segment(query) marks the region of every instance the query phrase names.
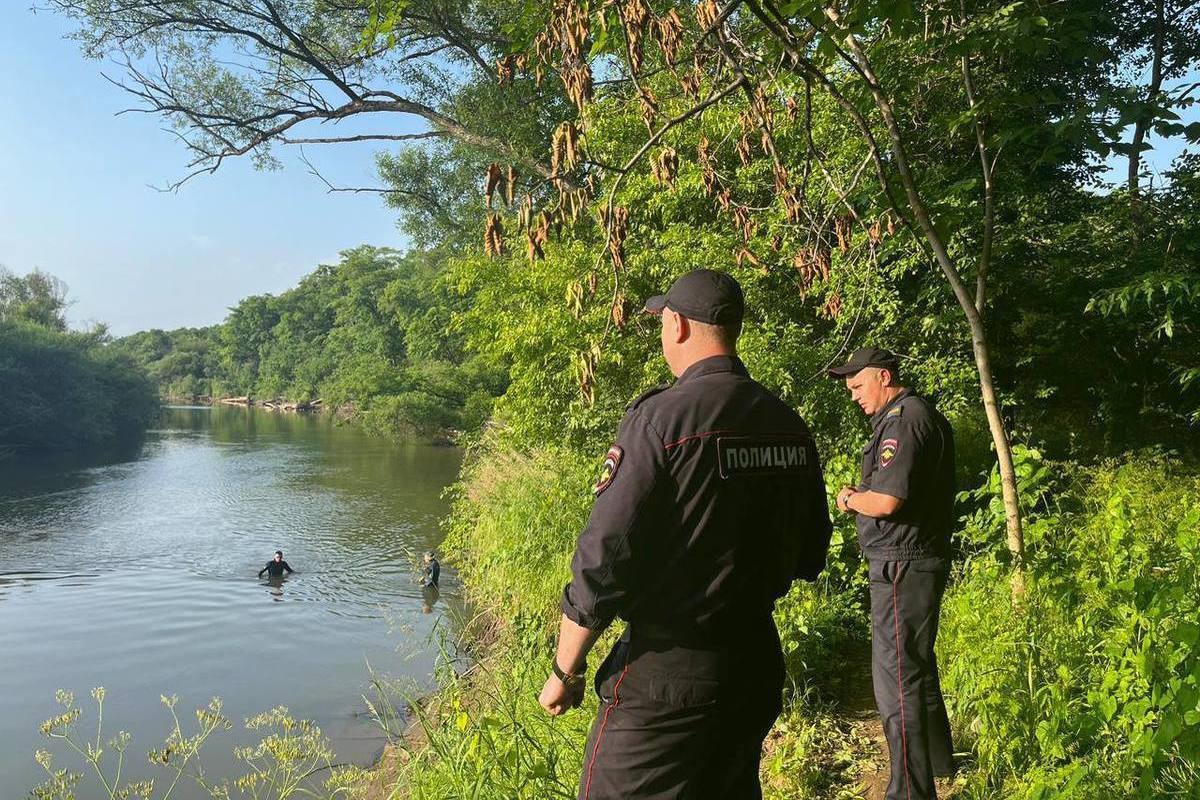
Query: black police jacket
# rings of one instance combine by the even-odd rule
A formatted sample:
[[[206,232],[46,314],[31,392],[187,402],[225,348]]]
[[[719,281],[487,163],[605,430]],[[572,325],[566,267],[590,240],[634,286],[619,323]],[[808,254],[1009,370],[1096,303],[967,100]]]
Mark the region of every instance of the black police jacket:
[[[572,578],[562,594],[562,612],[575,623],[598,631],[619,615],[637,628],[718,634],[735,629],[747,616],[767,614],[797,576],[814,581],[825,564],[832,529],[819,457],[806,424],[794,410],[749,377],[739,358],[718,355],[693,364],[671,387],[646,393],[630,406],[606,458],[589,521],[579,538],[572,564]]]
[[[861,490],[871,490],[903,499],[904,503],[896,513],[886,518],[878,519],[861,514],[857,516],[858,535],[863,552],[871,560],[906,560],[948,556],[953,523],[956,488],[954,439],[951,425],[929,400],[906,390],[872,417],[873,433],[863,450]]]

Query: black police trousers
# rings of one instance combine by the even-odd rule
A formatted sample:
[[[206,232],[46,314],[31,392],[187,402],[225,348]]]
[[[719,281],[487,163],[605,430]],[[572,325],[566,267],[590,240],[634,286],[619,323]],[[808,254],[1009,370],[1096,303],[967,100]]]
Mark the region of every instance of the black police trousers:
[[[586,744],[578,800],[757,800],[762,797],[758,774],[763,741],[781,711],[784,670],[782,650],[770,616],[756,621],[736,636],[684,648],[671,639],[644,637],[631,625],[597,671],[595,686],[602,703]]]
[[[890,751],[891,774],[885,800],[931,800],[936,797],[933,777],[953,774],[953,753],[950,727],[940,685],[934,648],[942,599],[948,575],[948,561],[942,557],[907,561],[869,560],[872,623],[872,668],[875,698]]]

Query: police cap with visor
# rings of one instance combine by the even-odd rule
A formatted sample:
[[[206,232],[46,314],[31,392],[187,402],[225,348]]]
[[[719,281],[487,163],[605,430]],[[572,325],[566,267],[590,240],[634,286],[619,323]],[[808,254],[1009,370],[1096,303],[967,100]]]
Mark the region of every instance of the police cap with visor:
[[[865,347],[854,351],[846,364],[828,369],[827,374],[832,378],[844,378],[856,374],[862,370],[871,367],[889,369],[894,375],[898,372],[899,364],[899,358],[889,350],[873,347]]]
[[[653,296],[645,302],[645,311],[660,315],[665,307],[691,320],[714,325],[739,324],[743,318],[745,306],[744,294],[738,282],[728,274],[710,269],[698,269],[687,273],[676,280],[665,295]]]

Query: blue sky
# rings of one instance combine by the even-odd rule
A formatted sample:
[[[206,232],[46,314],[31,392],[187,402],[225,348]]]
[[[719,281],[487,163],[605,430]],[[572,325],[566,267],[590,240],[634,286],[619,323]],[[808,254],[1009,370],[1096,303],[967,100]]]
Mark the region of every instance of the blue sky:
[[[142,329],[205,325],[222,321],[228,308],[250,294],[284,291],[320,263],[336,260],[338,251],[364,243],[402,248],[408,244],[395,227],[396,216],[377,195],[328,194],[292,151],[280,150],[286,168],[276,172],[256,171],[248,161],[229,161],[215,175],[196,177],[175,194],[154,190],[186,174],[187,153],[156,117],[143,114],[114,115],[135,99],[102,78],[101,71],[118,78],[121,71],[112,64],[85,60],[74,42],[63,39],[70,26],[59,16],[28,11],[28,0],[0,0],[0,94],[6,106],[0,117],[0,264],[19,274],[37,267],[66,281],[74,303],[68,314],[73,327],[103,320],[118,336]],[[306,149],[305,154],[337,185],[376,185],[373,155],[380,145],[368,143]]]

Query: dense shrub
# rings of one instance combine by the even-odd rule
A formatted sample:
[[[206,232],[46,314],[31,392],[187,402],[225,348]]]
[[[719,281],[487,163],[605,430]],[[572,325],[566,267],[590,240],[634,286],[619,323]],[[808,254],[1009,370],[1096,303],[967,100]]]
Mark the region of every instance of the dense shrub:
[[[1195,765],[1200,754],[1200,625],[1197,561],[1200,542],[1200,479],[1161,457],[1112,462],[1088,471],[1061,466],[1063,489],[1031,522],[1029,583],[1024,608],[1012,608],[1004,567],[988,553],[966,561],[948,594],[939,646],[944,683],[959,736],[971,745],[979,762],[971,774],[968,796],[982,798],[1196,797],[1200,787]]]
[[[106,445],[127,436],[141,433],[158,411],[158,397],[147,376],[128,359],[113,351],[101,333],[69,333],[26,322],[0,322],[0,443],[0,449],[69,449]]]

